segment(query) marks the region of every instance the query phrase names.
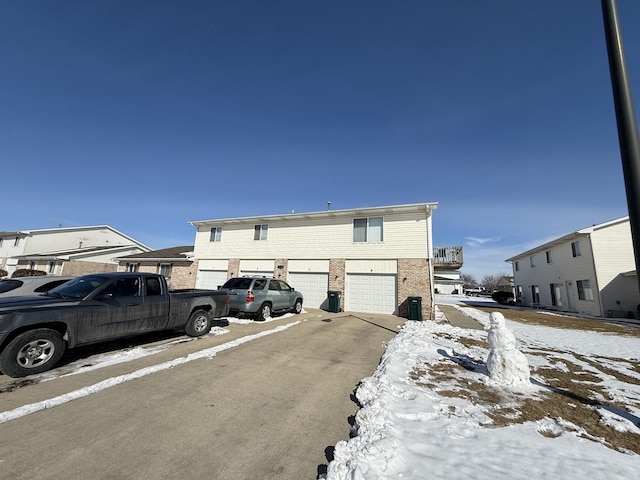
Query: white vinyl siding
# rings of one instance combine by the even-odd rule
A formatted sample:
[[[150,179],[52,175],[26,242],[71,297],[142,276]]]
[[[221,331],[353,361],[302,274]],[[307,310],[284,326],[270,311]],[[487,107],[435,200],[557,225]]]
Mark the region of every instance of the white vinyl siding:
[[[427,258],[431,245],[428,233],[431,229],[431,217],[426,218],[425,212],[418,213],[389,215],[384,215],[384,242],[369,243],[353,242],[353,218],[341,218],[299,219],[294,222],[280,221],[270,221],[269,225],[268,242],[254,242],[254,223],[244,224],[231,223],[223,226],[225,240],[214,245],[209,242],[210,227],[200,226],[196,234],[195,249],[198,258],[253,258],[258,259],[271,258],[326,259],[330,253],[331,258],[375,259],[388,258]]]
[[[273,260],[242,260],[240,263],[240,275],[248,275],[273,276],[274,271],[275,261]]]

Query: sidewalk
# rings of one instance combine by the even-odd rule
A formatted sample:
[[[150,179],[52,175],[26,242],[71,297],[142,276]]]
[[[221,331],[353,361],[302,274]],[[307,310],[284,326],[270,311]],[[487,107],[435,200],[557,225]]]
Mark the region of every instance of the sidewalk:
[[[441,304],[438,304],[437,307],[444,315],[450,324],[457,327],[464,328],[484,330],[484,327],[480,323],[468,316],[461,312],[453,306]]]

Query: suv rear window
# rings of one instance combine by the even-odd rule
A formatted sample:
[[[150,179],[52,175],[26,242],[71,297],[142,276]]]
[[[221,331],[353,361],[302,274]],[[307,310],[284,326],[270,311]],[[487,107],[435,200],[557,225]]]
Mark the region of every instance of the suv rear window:
[[[3,293],[8,292],[15,289],[19,287],[23,284],[23,282],[18,280],[4,280],[0,281],[0,293]]]
[[[227,281],[221,288],[234,289],[249,289],[251,284],[252,278],[232,278]]]

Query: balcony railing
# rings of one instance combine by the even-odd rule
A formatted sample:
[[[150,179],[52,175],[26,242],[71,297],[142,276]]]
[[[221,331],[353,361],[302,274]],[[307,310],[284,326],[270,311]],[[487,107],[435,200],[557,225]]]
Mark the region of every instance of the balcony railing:
[[[434,266],[437,267],[453,267],[460,268],[463,264],[463,246],[456,246],[454,247],[434,247]]]

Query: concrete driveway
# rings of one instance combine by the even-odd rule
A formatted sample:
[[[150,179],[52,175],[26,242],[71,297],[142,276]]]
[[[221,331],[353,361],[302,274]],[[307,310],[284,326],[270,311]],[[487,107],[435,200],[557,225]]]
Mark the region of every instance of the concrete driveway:
[[[332,313],[309,309],[306,313],[266,323],[230,324],[227,334],[178,343],[154,355],[76,375],[66,376],[35,384],[0,376],[0,416],[22,411],[29,413],[0,423],[0,435],[3,440],[0,463],[3,479],[41,478],[98,479],[312,479],[324,471],[337,441],[349,439],[349,419],[358,409],[351,396],[359,381],[373,373],[384,350],[385,343],[395,336],[404,319],[387,315]],[[210,349],[218,349],[212,358],[200,358],[157,371],[153,367]],[[90,394],[41,410],[34,408],[54,398],[69,398],[76,391]]]

